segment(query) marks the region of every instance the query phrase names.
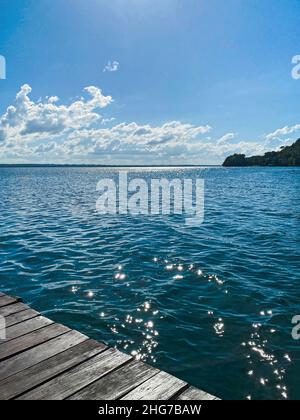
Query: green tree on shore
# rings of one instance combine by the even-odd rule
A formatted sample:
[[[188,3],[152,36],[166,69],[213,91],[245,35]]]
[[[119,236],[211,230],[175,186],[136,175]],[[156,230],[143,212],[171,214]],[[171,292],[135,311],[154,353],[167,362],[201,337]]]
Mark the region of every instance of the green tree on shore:
[[[277,152],[268,152],[263,156],[259,156],[247,157],[243,154],[235,154],[227,157],[223,164],[224,167],[234,167],[257,166],[300,166],[300,139],[298,139],[293,145],[281,148],[281,150]]]

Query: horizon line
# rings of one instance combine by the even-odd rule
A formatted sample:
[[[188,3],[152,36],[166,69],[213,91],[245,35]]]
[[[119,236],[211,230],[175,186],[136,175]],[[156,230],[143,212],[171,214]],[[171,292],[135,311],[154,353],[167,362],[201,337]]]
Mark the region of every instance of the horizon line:
[[[199,167],[221,167],[223,164],[214,164],[216,165],[208,164],[183,164],[161,165],[133,165],[127,164],[122,165],[118,164],[114,165],[94,164],[72,164],[40,163],[16,163],[10,164],[0,163],[0,168],[3,167],[88,167],[111,168],[145,168],[143,167],[150,168],[158,168],[163,167],[167,168],[174,167],[174,168],[181,167],[181,168],[186,167],[192,167],[190,168]]]

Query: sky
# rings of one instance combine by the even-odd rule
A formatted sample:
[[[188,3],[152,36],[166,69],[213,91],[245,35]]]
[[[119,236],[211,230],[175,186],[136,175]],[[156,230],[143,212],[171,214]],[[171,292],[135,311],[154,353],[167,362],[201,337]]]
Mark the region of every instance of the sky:
[[[300,136],[299,96],[300,90],[300,71],[294,70],[300,55],[300,0],[39,0],[0,0],[0,79],[4,58],[6,63],[6,78],[0,81],[0,163],[75,163],[120,164],[220,164],[231,153],[260,154],[290,144]]]

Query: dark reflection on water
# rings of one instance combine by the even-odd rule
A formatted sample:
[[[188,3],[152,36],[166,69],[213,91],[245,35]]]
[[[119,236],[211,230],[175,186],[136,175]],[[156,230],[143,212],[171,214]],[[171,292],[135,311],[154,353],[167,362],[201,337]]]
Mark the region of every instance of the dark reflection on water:
[[[205,224],[187,229],[181,216],[160,217],[100,216],[95,212],[96,184],[102,178],[111,176],[111,170],[95,168],[1,168],[0,173],[0,290],[19,295],[48,316],[164,369],[222,398],[252,398],[271,399],[300,398],[300,343],[291,338],[292,317],[300,313],[300,242],[300,169],[268,168],[224,169],[220,168],[159,170],[154,177],[204,177],[206,185]],[[137,175],[147,178],[152,172],[140,170]]]

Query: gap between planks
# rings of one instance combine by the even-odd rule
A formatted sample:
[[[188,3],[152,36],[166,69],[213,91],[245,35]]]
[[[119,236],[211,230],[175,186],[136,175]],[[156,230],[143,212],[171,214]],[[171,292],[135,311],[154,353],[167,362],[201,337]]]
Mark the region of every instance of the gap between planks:
[[[205,392],[190,386],[185,382],[167,373],[139,361],[135,361],[132,357],[99,343],[76,331],[55,323],[22,303],[19,299],[0,293],[0,316],[5,317],[7,324],[7,337],[5,341],[0,341],[0,399],[38,400],[42,399],[97,400],[168,400],[173,399],[216,400],[217,398]]]

